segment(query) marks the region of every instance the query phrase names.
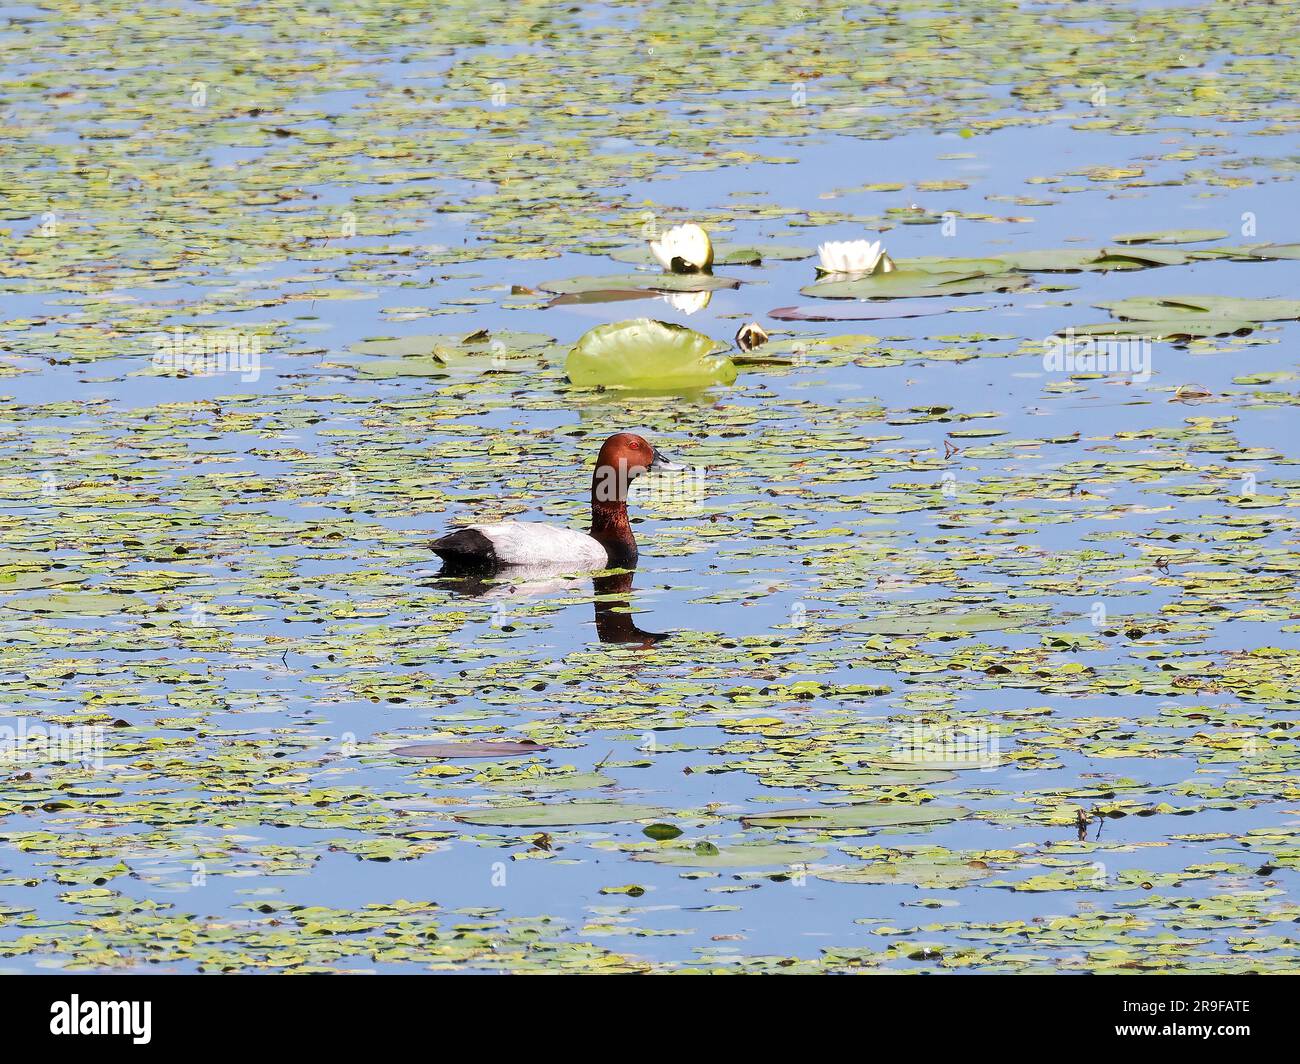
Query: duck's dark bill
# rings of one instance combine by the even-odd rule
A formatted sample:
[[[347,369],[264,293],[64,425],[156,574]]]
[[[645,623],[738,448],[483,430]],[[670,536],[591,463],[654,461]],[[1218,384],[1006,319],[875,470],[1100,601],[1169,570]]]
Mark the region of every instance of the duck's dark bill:
[[[654,472],[669,472],[686,470],[687,466],[671,461],[656,448],[654,448],[652,460],[649,469]]]

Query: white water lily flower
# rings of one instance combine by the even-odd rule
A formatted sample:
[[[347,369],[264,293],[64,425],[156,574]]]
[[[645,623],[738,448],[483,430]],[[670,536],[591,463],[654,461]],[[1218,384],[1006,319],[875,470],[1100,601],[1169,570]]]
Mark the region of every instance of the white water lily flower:
[[[649,247],[656,260],[667,270],[674,272],[695,272],[707,270],[713,265],[713,248],[707,233],[699,225],[686,224],[668,229],[659,241],[650,241]]]
[[[818,246],[821,271],[828,273],[865,274],[892,272],[895,267],[880,241],[855,240],[857,241],[828,242]]]
[[[712,292],[708,291],[694,292],[666,293],[660,297],[676,310],[687,315],[692,314],[707,307],[712,297]]]

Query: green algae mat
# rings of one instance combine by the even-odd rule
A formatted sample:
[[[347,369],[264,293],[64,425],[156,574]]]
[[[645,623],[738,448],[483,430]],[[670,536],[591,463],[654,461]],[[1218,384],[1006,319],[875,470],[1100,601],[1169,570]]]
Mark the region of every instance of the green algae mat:
[[[86,4],[52,0],[0,20],[0,968],[4,972],[1282,973],[1300,971],[1300,433],[1300,228],[1294,220],[1300,68],[1278,43],[1300,39],[1297,11],[1270,3],[840,4],[475,4]],[[642,557],[635,573],[442,577],[429,542],[470,518],[543,520],[585,529],[592,460],[602,438],[637,430],[691,471],[637,482],[630,504]],[[688,221],[712,234],[714,273],[663,273],[647,242]],[[872,276],[818,275],[819,243],[882,239],[897,269]],[[740,351],[731,338],[752,321],[769,339]]]

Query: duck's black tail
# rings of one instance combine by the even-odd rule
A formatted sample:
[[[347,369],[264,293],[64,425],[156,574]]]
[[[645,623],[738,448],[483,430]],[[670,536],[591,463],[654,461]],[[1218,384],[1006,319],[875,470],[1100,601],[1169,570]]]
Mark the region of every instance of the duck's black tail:
[[[497,568],[499,564],[492,541],[478,529],[466,528],[448,534],[432,542],[431,549],[444,562],[444,571],[472,571]]]

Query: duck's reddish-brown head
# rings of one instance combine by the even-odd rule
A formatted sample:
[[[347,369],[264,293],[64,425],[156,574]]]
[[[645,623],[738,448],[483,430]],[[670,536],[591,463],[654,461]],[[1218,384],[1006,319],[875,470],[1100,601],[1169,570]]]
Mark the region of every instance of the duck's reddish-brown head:
[[[669,470],[676,467],[642,437],[633,433],[621,432],[609,437],[602,446],[597,458],[592,487],[593,502],[626,502],[628,487],[635,478],[649,471]]]
[[[626,505],[628,488],[635,478],[647,472],[680,468],[671,463],[641,436],[624,431],[609,437],[602,446],[598,455],[592,483],[592,536],[605,546],[614,565],[635,565],[637,550],[628,520]]]

